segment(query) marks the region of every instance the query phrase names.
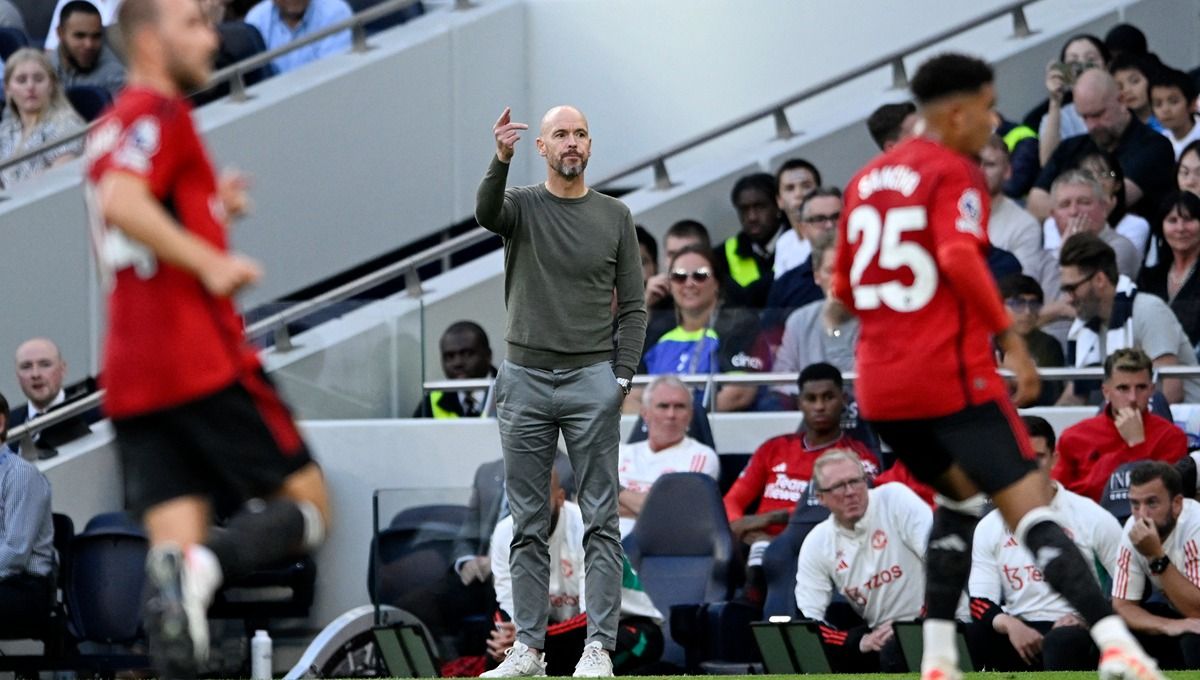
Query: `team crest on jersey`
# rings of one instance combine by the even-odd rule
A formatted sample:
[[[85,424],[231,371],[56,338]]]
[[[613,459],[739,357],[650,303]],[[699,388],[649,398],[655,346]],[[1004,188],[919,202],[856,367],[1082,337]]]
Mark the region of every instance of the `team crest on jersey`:
[[[886,533],[881,529],[877,529],[872,536],[871,543],[873,548],[877,550],[882,550],[887,546],[888,540]]]
[[[984,234],[981,227],[982,215],[982,199],[977,189],[969,188],[962,193],[958,202],[959,215],[955,223],[958,230],[975,236],[982,239]]]
[[[125,133],[123,141],[114,156],[115,161],[120,165],[139,173],[145,173],[149,171],[150,163],[149,159],[158,150],[161,136],[159,122],[151,116],[143,116],[134,121],[129,127]]]

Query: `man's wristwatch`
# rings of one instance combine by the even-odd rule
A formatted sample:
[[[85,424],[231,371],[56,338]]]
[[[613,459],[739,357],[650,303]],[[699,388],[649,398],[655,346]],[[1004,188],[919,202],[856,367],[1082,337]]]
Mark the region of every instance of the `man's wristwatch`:
[[[1162,557],[1149,561],[1149,571],[1155,575],[1161,575],[1170,564],[1170,558],[1165,553]]]
[[[616,381],[618,385],[621,389],[624,395],[628,395],[632,389],[632,385],[630,379],[621,377],[617,377]]]

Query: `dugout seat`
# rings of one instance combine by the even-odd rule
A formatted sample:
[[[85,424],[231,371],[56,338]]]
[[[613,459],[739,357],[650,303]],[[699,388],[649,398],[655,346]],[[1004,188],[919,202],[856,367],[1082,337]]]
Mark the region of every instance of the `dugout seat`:
[[[672,473],[661,476],[651,487],[638,521],[624,542],[626,554],[641,578],[644,589],[665,617],[663,661],[676,666],[687,666],[685,649],[672,635],[673,607],[721,602],[728,598],[735,557],[733,539],[717,482],[710,477],[699,473]]]
[[[767,587],[763,610],[763,619],[773,616],[797,616],[795,593],[798,554],[805,539],[815,526],[830,516],[828,509],[819,504],[813,490],[815,485],[809,484],[797,504],[784,531],[771,542],[763,557],[763,566]]]
[[[458,623],[445,620],[444,593],[448,573],[452,570],[454,545],[468,512],[467,506],[459,505],[428,505],[409,508],[396,515],[371,543],[367,584],[372,603],[390,605],[414,614],[429,627],[443,630]]]
[[[1110,477],[1101,495],[1100,505],[1115,517],[1122,526],[1131,514],[1129,502],[1129,479],[1131,470],[1143,461],[1133,461],[1119,466]]]

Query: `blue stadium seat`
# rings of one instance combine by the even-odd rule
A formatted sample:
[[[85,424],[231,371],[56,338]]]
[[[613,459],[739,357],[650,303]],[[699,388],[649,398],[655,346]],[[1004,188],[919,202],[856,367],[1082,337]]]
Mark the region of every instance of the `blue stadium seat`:
[[[95,121],[112,102],[112,97],[108,90],[101,87],[89,85],[75,85],[66,89],[66,96],[75,111],[87,122]]]
[[[711,425],[705,408],[695,403],[693,411],[693,416],[689,426],[687,434],[695,440],[716,450]],[[626,443],[634,443],[645,440],[649,436],[644,419],[639,415]]]
[[[798,503],[785,530],[770,543],[763,557],[763,567],[767,583],[767,590],[763,610],[763,619],[773,616],[797,616],[795,596],[796,575],[798,554],[805,539],[815,526],[829,517],[829,510],[818,503],[812,492],[814,485],[809,484]]]
[[[66,586],[66,600],[72,632],[79,640],[109,644],[130,644],[140,639],[142,634],[141,616],[148,540],[141,527],[133,523],[125,513],[107,513],[94,518],[72,542],[72,563]]]
[[[671,607],[725,601],[730,593],[730,575],[734,562],[734,546],[717,481],[701,473],[672,473],[660,477],[651,488],[637,523],[625,541],[626,554],[639,574],[645,591],[668,620],[664,622],[665,647],[662,661],[682,667],[687,661],[684,649],[671,635]]]
[[[429,505],[410,508],[397,514],[387,528],[381,529],[378,537],[371,543],[368,579],[368,589],[372,602],[392,605],[415,615],[428,626],[441,628],[454,622],[444,621],[443,585],[453,562],[453,548],[461,527],[466,520],[468,509],[462,505]]]

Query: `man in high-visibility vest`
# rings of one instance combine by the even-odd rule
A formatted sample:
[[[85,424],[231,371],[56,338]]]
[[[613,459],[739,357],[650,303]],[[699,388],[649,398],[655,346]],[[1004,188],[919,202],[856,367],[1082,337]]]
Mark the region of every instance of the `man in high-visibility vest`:
[[[492,354],[487,334],[478,324],[470,321],[457,321],[445,330],[439,342],[443,372],[448,380],[458,380],[484,378],[496,375],[496,371],[492,364]],[[412,416],[441,419],[484,416],[488,390],[481,388],[452,392],[436,390],[427,393]]]
[[[765,306],[773,278],[774,246],[783,224],[782,215],[776,201],[776,179],[767,173],[754,173],[740,178],[735,184],[731,193],[731,199],[741,225],[740,231],[715,248],[716,264],[722,279],[722,290],[726,305],[759,309]]]

